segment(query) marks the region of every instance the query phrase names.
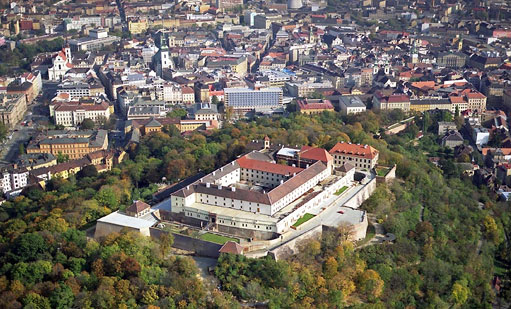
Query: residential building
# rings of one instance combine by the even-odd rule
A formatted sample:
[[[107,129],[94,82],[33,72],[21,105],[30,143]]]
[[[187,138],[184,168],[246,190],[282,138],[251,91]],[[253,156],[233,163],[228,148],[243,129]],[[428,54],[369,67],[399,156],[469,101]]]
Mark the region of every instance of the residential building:
[[[14,129],[15,125],[22,120],[27,109],[26,96],[19,94],[0,94],[0,121],[9,129]]]
[[[383,110],[396,109],[400,109],[406,112],[410,110],[410,98],[408,95],[400,94],[394,94],[387,96],[382,96],[379,92],[373,96],[373,104],[374,108]]]
[[[223,10],[227,10],[232,9],[236,7],[242,7],[244,2],[243,0],[216,0],[216,5],[218,9]]]
[[[442,139],[442,146],[447,147],[452,149],[458,146],[463,145],[464,141],[463,137],[461,135],[458,131],[454,130],[452,130],[447,133]]]
[[[466,96],[468,103],[468,109],[474,111],[476,110],[481,112],[485,110],[486,110],[486,104],[487,98],[482,93],[475,91],[473,92],[467,93]]]
[[[62,155],[66,155],[71,159],[79,159],[92,152],[108,149],[108,135],[106,130],[96,130],[94,131],[49,131],[45,133],[41,133],[33,138],[29,143],[26,149],[28,154],[35,153],[50,153],[55,156]]]
[[[449,131],[456,130],[457,130],[457,127],[455,123],[453,122],[449,122],[439,121],[438,124],[438,135],[442,136],[449,132]]]
[[[339,96],[339,107],[342,113],[346,115],[353,114],[361,113],[366,111],[366,106],[358,96]]]
[[[102,102],[98,104],[58,104],[54,109],[54,120],[56,125],[62,125],[66,127],[76,127],[80,125],[85,119],[91,119],[96,123],[100,123],[106,121],[110,118],[110,105],[106,102]]]

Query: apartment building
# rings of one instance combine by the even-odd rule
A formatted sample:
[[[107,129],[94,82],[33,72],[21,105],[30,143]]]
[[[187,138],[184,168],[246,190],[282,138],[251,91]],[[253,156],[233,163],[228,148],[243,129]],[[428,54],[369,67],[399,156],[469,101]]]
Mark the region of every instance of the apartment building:
[[[382,110],[396,109],[400,109],[406,112],[410,110],[410,97],[406,95],[398,94],[393,94],[388,96],[384,96],[378,93],[373,96],[373,104],[374,108]]]
[[[85,119],[90,119],[97,123],[108,120],[110,118],[111,112],[109,105],[105,102],[98,104],[60,104],[54,108],[54,119],[56,125],[62,125],[66,127],[76,127],[80,125]]]
[[[0,94],[0,121],[9,129],[14,129],[15,125],[23,119],[24,114],[27,110],[26,97],[20,94]]]
[[[26,149],[27,153],[50,153],[55,156],[58,156],[59,154],[66,155],[71,159],[79,159],[92,152],[107,149],[108,145],[108,135],[106,130],[95,130],[93,131],[50,131],[47,133],[41,133],[30,141]]]

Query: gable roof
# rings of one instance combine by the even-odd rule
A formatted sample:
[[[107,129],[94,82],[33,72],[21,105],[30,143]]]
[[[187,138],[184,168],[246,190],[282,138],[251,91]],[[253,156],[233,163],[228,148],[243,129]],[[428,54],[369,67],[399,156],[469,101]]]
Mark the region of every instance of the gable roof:
[[[301,158],[318,161],[323,161],[321,162],[327,163],[333,159],[331,155],[324,149],[315,147],[307,146],[303,146],[299,152],[298,153]]]

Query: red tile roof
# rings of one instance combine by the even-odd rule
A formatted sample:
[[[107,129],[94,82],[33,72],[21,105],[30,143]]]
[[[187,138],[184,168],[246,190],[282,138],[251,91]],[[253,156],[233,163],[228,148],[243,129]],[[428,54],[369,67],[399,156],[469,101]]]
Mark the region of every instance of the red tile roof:
[[[239,164],[241,168],[256,170],[277,174],[284,175],[291,175],[294,173],[300,173],[303,169],[301,168],[278,164],[262,161],[250,159],[245,156],[236,160],[238,164]]]
[[[409,96],[405,95],[390,95],[387,100],[387,102],[391,103],[402,102],[409,102],[410,100]]]
[[[220,248],[219,252],[222,253],[238,254],[242,254],[244,249],[244,247],[233,241],[228,241]]]
[[[482,99],[487,97],[485,96],[479,92],[471,92],[466,94],[467,98],[472,99]]]
[[[126,209],[127,211],[137,213],[137,214],[150,207],[148,204],[142,201],[139,201],[137,200]]]
[[[452,96],[450,97],[449,98],[451,103],[464,103],[466,102],[464,98],[459,96]]]
[[[339,153],[348,155],[373,159],[377,156],[379,152],[371,146],[367,145],[354,144],[350,143],[340,142],[335,145],[329,152],[331,154]]]
[[[301,158],[319,161],[326,163],[332,160],[333,159],[332,157],[325,149],[308,146],[303,146],[300,151],[299,154]]]
[[[307,100],[298,100],[298,105],[300,109],[301,110],[316,109],[333,110],[334,108],[330,101],[328,100],[311,100],[305,99]],[[320,101],[318,102],[315,101]]]

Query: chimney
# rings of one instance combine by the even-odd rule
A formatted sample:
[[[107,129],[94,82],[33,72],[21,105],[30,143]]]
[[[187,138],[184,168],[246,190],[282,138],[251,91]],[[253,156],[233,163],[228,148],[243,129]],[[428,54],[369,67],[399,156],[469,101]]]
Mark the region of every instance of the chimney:
[[[234,192],[236,191],[236,187],[232,186],[234,187],[231,187],[231,191]]]
[[[213,171],[212,175],[215,176],[215,171]]]
[[[281,186],[284,182],[284,180],[282,178],[280,181]]]
[[[296,171],[294,174],[293,172],[293,177],[297,176],[296,175]]]
[[[306,168],[309,168],[309,164],[306,164]]]
[[[222,185],[218,185],[218,189],[221,190],[222,189]]]
[[[296,167],[296,165],[294,164],[292,164],[292,167]]]
[[[187,185],[186,189],[189,190],[189,185]]]
[[[223,167],[222,168],[221,166],[220,171],[223,171]]]
[[[209,188],[210,188],[210,183],[206,183],[206,187]]]

